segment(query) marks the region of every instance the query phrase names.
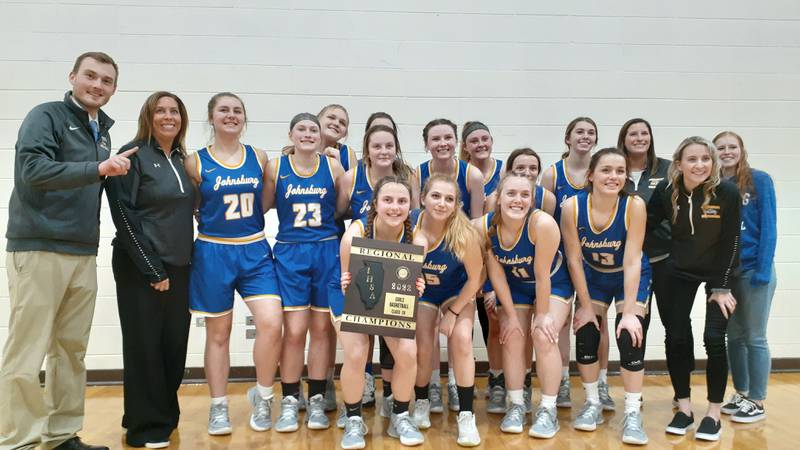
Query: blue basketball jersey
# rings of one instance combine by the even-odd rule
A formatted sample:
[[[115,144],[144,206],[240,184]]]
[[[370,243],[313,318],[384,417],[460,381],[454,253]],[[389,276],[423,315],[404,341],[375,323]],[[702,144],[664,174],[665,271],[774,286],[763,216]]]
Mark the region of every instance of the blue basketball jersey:
[[[422,273],[425,279],[426,287],[423,295],[420,301],[425,301],[429,303],[439,304],[452,297],[457,296],[467,279],[467,272],[462,262],[449,250],[443,237],[438,243],[430,244],[426,254],[422,269]],[[411,210],[410,219],[414,230],[421,226],[424,210]]]
[[[468,174],[471,169],[478,170],[466,162],[461,160],[456,160],[456,166],[455,173],[453,174],[459,188],[462,202],[462,208],[467,217],[471,217],[470,213],[471,205],[471,196],[467,187]],[[430,168],[430,161],[426,161],[419,166],[418,173],[420,181],[420,193],[431,175]]]
[[[555,221],[560,224],[561,210],[562,203],[571,197],[584,190],[585,184],[578,184],[573,182],[569,177],[566,171],[565,164],[565,160],[561,159],[550,168],[554,173],[553,179],[554,183],[552,191],[556,198],[556,206],[554,212]]]
[[[581,192],[570,200],[574,203],[575,213],[572,219],[577,227],[578,235],[584,261],[594,269],[606,272],[616,272],[622,270],[629,219],[628,208],[631,196],[627,195],[618,196],[614,211],[608,223],[603,227],[598,229],[593,224],[591,219],[592,201],[592,194],[588,192]]]
[[[335,221],[336,197],[335,184],[328,157],[317,156],[317,166],[311,174],[299,174],[293,167],[291,155],[281,155],[277,168],[275,200],[279,223],[279,229],[276,239],[282,242],[312,242],[337,236],[337,227]]]
[[[250,145],[244,145],[241,149],[241,161],[232,167],[215,159],[212,147],[200,149],[195,155],[198,173],[201,180],[199,186],[201,200],[199,210],[199,238],[222,243],[229,242],[243,242],[242,238],[263,238],[264,216],[262,205],[263,169],[255,151]]]
[[[484,179],[484,193],[486,197],[492,194],[495,190],[500,180],[502,171],[503,161],[494,158],[494,169],[488,179]]]
[[[359,162],[355,167],[354,181],[350,196],[350,206],[352,213],[353,220],[359,219],[366,216],[370,208],[373,192],[373,188],[369,180],[367,167],[363,160]]]
[[[523,294],[533,299],[535,295],[535,276],[533,266],[535,255],[535,244],[530,241],[527,223],[522,227],[512,246],[504,247],[501,243],[501,234],[499,229],[491,236],[490,240],[495,259],[503,266],[507,282],[512,292],[512,296]],[[550,270],[551,284],[551,294],[564,296],[566,291],[572,289],[568,282],[567,272],[562,250],[558,250],[555,255]],[[491,212],[483,216],[484,235],[489,237],[489,231],[495,212]],[[530,214],[537,214],[536,209]],[[547,214],[542,211],[538,213]]]
[[[349,170],[357,165],[359,161],[356,156],[353,150],[349,148],[348,144],[339,144],[340,162],[345,172]]]
[[[534,191],[534,204],[531,206],[534,210],[538,209],[542,209],[543,204],[543,200],[545,193],[544,194],[545,188],[540,185],[536,185]]]

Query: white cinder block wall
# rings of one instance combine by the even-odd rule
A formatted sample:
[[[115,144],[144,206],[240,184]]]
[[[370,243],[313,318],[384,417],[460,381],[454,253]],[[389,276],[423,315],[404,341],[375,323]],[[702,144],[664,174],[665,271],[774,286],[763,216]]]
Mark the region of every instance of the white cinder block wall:
[[[250,120],[244,141],[269,150],[272,157],[286,143],[287,123],[297,111],[316,112],[327,103],[341,103],[349,109],[352,123],[348,142],[360,151],[364,122],[371,111],[387,111],[396,118],[406,159],[415,164],[425,160],[420,128],[430,119],[445,116],[460,124],[477,118],[493,129],[495,155],[504,158],[514,147],[532,146],[550,166],[563,150],[564,125],[578,114],[592,116],[599,124],[599,147],[615,145],[619,126],[630,117],[646,117],[653,125],[657,153],[668,158],[683,137],[698,134],[709,138],[722,129],[732,129],[743,135],[753,166],[768,171],[777,184],[779,243],[776,260],[779,282],[770,320],[769,335],[773,358],[800,358],[800,337],[794,327],[800,317],[800,307],[795,301],[800,293],[800,211],[797,143],[800,139],[800,4],[793,0],[761,2],[738,0],[643,2],[630,0],[586,2],[476,1],[354,1],[158,0],[87,0],[41,1],[3,1],[0,6],[0,230],[4,237],[8,214],[7,203],[13,184],[14,143],[22,118],[37,103],[61,98],[68,88],[67,75],[77,54],[90,50],[103,50],[115,57],[120,66],[119,90],[105,110],[118,121],[111,132],[115,149],[134,136],[138,110],[149,93],[163,89],[176,92],[185,100],[191,117],[188,142],[192,150],[203,146],[209,136],[204,105],[214,92],[233,91],[244,97]],[[90,369],[121,368],[121,343],[110,258],[114,226],[104,209],[98,268],[100,286],[87,363]],[[245,340],[246,307],[237,303],[232,341],[232,365],[251,365],[251,342]],[[9,309],[6,272],[0,270],[0,344],[6,340]],[[192,328],[187,366],[202,367],[203,328]],[[650,331],[648,359],[663,359],[663,328],[656,318]],[[703,307],[693,312],[697,356],[704,355],[702,344]],[[476,328],[475,348],[478,359],[485,359],[485,350]],[[268,233],[276,231],[274,212],[269,214]]]

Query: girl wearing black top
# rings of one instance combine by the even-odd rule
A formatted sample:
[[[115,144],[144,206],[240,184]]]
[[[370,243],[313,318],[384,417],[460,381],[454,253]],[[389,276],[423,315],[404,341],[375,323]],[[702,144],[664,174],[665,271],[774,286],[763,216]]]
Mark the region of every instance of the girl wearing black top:
[[[618,138],[617,148],[623,151],[628,158],[630,169],[625,187],[625,191],[639,196],[648,203],[658,183],[667,177],[670,161],[656,156],[651,125],[645,119],[639,118],[629,119],[621,128]],[[669,303],[669,297],[665,290],[667,283],[667,273],[666,269],[670,248],[670,228],[668,218],[646,233],[643,249],[649,258],[652,274],[651,305],[653,293],[656,298],[662,323],[666,327],[665,316]],[[644,336],[645,342],[651,316],[651,311],[649,307],[645,317]],[[645,345],[641,346],[646,349]]]
[[[137,134],[133,141],[119,151],[138,146],[138,152],[130,157],[131,167],[126,176],[108,178],[107,193],[112,215],[117,231],[113,244],[112,266],[116,284],[117,300],[123,340],[124,384],[124,415],[121,426],[127,428],[126,441],[129,446],[156,448],[168,447],[171,431],[177,427],[180,413],[177,392],[183,378],[190,322],[188,295],[189,261],[192,253],[194,190],[182,164],[185,154],[184,138],[189,121],[183,102],[176,95],[166,92],[156,92],[149,97],[141,109]]]
[[[709,407],[694,436],[703,440],[718,440],[720,432],[720,411],[726,385],[728,370],[725,338],[728,319],[737,305],[731,291],[738,262],[741,199],[736,185],[720,178],[720,164],[713,143],[701,137],[689,137],[681,143],[674,154],[668,178],[657,185],[648,207],[648,228],[653,229],[665,219],[671,221],[671,256],[667,268],[669,305],[663,305],[667,344],[666,351],[668,369],[678,402],[678,411],[666,429],[667,433],[684,435],[694,422],[690,400],[690,374],[694,367],[694,348],[690,315],[696,292],[701,283],[706,283],[706,295],[707,299],[703,340],[707,355],[706,381],[708,390]]]

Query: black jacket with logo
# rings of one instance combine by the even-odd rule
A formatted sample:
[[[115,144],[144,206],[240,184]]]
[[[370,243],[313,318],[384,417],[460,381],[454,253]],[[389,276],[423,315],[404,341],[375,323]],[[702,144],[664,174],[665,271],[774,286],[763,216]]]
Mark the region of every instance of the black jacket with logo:
[[[722,180],[715,190],[708,206],[701,208],[704,201],[703,184],[689,192],[684,191],[682,178],[678,182],[680,191],[677,201],[678,213],[675,221],[672,221],[673,213],[671,198],[673,190],[677,188],[670,184],[668,179],[664,179],[657,186],[648,205],[648,231],[657,226],[665,219],[671,221],[671,255],[675,271],[680,277],[705,282],[709,289],[729,289],[739,263],[739,255],[740,213],[741,199],[736,185],[728,180]]]
[[[112,147],[108,131],[115,122],[102,111],[98,112],[100,138],[96,144],[89,124],[88,114],[72,101],[71,92],[67,92],[63,101],[40,104],[28,113],[19,130],[15,156],[14,185],[9,204],[9,218],[7,230],[7,251],[44,251],[83,255],[96,255],[99,241],[99,219],[101,196],[103,185],[97,169],[101,161],[108,159]]]
[[[113,220],[117,229],[116,236],[112,244],[126,252],[142,274],[151,282],[157,282],[169,277],[164,268],[164,263],[176,266],[186,266],[190,263],[193,240],[193,212],[195,200],[194,187],[184,168],[184,159],[177,148],[172,150],[169,158],[154,140],[150,142],[133,142],[121,147],[120,152],[138,145],[138,151],[131,156],[131,167],[126,175],[108,179],[106,192]]]
[[[638,195],[644,200],[645,204],[649,202],[656,187],[662,180],[666,179],[671,162],[663,158],[657,158],[657,162],[656,174],[652,175],[648,166],[642,174],[638,184],[634,184],[633,180],[629,178],[626,183],[625,187],[627,192]],[[662,223],[647,232],[644,240],[643,249],[652,262],[660,260],[669,255],[670,249],[670,229],[669,220],[665,219]]]

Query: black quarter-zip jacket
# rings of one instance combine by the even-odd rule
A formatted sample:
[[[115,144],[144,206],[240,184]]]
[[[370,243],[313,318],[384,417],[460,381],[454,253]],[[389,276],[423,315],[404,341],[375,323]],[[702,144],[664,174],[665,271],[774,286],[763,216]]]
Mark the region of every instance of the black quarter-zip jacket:
[[[98,169],[100,162],[109,158],[111,145],[108,131],[114,123],[102,110],[98,111],[99,140],[95,142],[89,124],[88,114],[72,101],[71,92],[67,92],[62,101],[44,103],[33,108],[24,119],[19,131],[16,146],[14,174],[14,186],[9,203],[9,215],[7,231],[7,251],[42,251],[82,255],[96,255],[99,241],[99,219],[101,195],[103,186]]]
[[[176,147],[168,157],[155,141],[147,142],[132,142],[122,147],[119,152],[138,146],[138,151],[131,156],[131,168],[125,176],[115,177],[108,181],[106,190],[112,216],[117,230],[113,245],[126,251],[131,259],[143,275],[152,282],[158,282],[168,277],[163,265],[183,266],[188,265],[191,257],[193,233],[193,213],[195,197],[194,187],[185,171],[183,157]]]
[[[671,185],[668,179],[664,179],[657,186],[648,205],[648,230],[659,225],[665,219],[671,222],[671,248],[670,252],[677,275],[683,278],[705,282],[710,289],[729,289],[739,263],[740,206],[741,200],[736,184],[724,179],[715,189],[709,205],[703,208],[704,197],[702,184],[690,192],[684,191],[682,178],[678,180],[679,187]],[[672,222],[673,212],[671,196],[674,189],[679,189],[676,220]]]

